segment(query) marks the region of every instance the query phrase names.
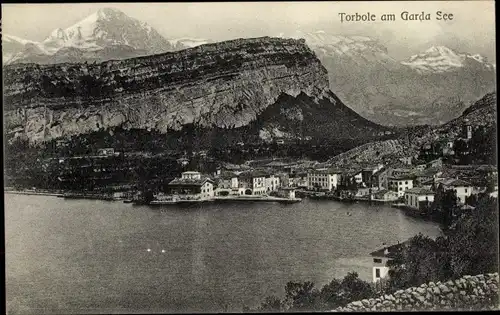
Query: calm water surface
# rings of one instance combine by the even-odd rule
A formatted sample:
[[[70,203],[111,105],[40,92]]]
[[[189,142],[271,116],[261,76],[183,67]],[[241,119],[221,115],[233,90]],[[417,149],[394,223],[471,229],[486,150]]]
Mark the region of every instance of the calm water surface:
[[[335,277],[342,278],[348,271],[355,271],[365,280],[370,280],[371,268],[370,252],[388,244],[403,241],[419,232],[435,238],[440,233],[437,225],[406,216],[399,210],[384,205],[344,204],[332,201],[305,200],[301,203],[286,205],[272,203],[214,204],[185,208],[135,206],[118,202],[83,200],[69,200],[46,196],[30,196],[5,194],[6,251],[6,295],[9,314],[182,312],[221,311],[225,305],[228,311],[241,311],[243,306],[256,307],[267,295],[283,296],[285,284],[290,280],[313,281],[319,288]]]

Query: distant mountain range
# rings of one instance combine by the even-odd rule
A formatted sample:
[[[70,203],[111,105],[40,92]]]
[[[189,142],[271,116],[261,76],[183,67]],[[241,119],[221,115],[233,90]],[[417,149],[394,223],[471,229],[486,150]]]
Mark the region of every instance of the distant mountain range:
[[[346,105],[364,117],[379,124],[394,126],[431,124],[435,125],[444,123],[458,116],[471,104],[482,96],[495,90],[495,79],[496,65],[489,63],[482,55],[457,52],[443,46],[432,47],[403,61],[397,60],[390,55],[386,47],[376,40],[365,36],[347,36],[333,35],[320,31],[307,33],[298,31],[292,34],[280,34],[279,37],[290,38],[304,38],[328,72],[329,87]],[[5,34],[2,35],[3,53],[3,62],[7,64],[30,63],[45,64],[99,62],[110,60],[118,60],[181,50],[212,43],[210,39],[190,38],[166,39],[148,24],[129,17],[119,10],[107,8],[98,11],[70,27],[55,29],[43,42],[36,42]]]
[[[45,40],[41,42],[30,41],[18,37],[5,34],[2,37],[3,47],[3,62],[8,64],[17,63],[33,63],[48,64],[70,62],[99,62],[112,59],[122,59],[155,54],[184,49],[207,43],[207,40],[185,38],[167,40],[148,24],[128,16],[119,10],[109,8],[101,9],[75,24],[65,29],[60,28],[53,30]]]
[[[495,65],[488,63],[485,57],[476,54],[460,53],[443,46],[433,47],[404,61],[399,61],[390,56],[386,47],[376,40],[362,36],[342,36],[329,34],[322,31],[306,33],[300,31],[293,34],[280,34],[281,37],[304,38],[306,42],[316,53],[328,71],[330,87],[347,105],[366,118],[385,125],[406,125],[441,124],[460,115],[464,109],[484,95],[495,90]]]

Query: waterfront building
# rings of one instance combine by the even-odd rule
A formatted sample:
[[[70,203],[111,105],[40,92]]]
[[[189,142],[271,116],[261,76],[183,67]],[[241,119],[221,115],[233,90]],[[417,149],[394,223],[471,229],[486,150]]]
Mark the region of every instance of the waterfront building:
[[[361,197],[361,198],[369,196],[372,194],[372,188],[364,187],[360,187],[362,188],[358,188],[355,194],[355,197]]]
[[[465,204],[466,200],[466,198],[470,196],[472,193],[473,188],[472,184],[466,181],[459,179],[449,179],[439,182],[445,190],[454,190],[457,196],[457,201],[461,204]]]
[[[240,174],[238,179],[241,184],[240,188],[241,187],[245,187],[245,196],[250,194],[255,195],[265,195],[267,190],[266,183],[266,178],[270,175],[266,172],[262,171],[251,171],[245,172]]]
[[[398,199],[398,195],[397,192],[391,190],[383,189],[374,193],[374,199],[378,200],[389,201],[394,201]]]
[[[283,198],[294,199],[296,198],[295,193],[295,191],[296,189],[292,187],[281,187],[277,192],[278,196]]]
[[[404,202],[407,207],[416,210],[421,211],[427,208],[434,200],[434,192],[428,189],[420,187],[416,187],[411,189],[406,190],[404,194]]]
[[[274,176],[277,176],[279,179],[279,186],[282,187],[289,187],[289,175],[287,173],[281,172],[282,173],[278,173]]]
[[[307,188],[310,190],[319,190],[330,191],[335,189],[338,185],[340,172],[338,170],[330,169],[314,169],[307,172]]]
[[[371,182],[371,187],[377,187],[380,189],[387,189],[388,187],[388,177],[390,176],[391,168],[387,166],[385,166],[379,170],[372,175],[370,183]]]
[[[289,187],[292,187],[303,188],[307,189],[308,186],[307,173],[303,172],[301,173],[294,173],[289,175]]]
[[[403,197],[406,190],[413,188],[413,177],[410,175],[398,175],[400,176],[395,176],[389,177],[388,182],[388,188],[393,191],[397,192],[399,198]]]
[[[210,178],[206,177],[202,177],[199,172],[191,172],[183,172],[180,178],[176,178],[168,184],[168,188],[169,194],[174,196],[175,199],[182,200],[208,200],[213,199],[214,195],[214,182]]]
[[[363,181],[362,170],[356,170],[351,173],[353,174],[352,176],[354,180],[358,185],[363,184]]]
[[[233,172],[221,172],[217,179],[217,188],[220,189],[225,189],[238,188],[238,176]]]
[[[371,165],[366,167],[362,169],[361,174],[361,182],[365,184],[368,187],[373,187],[377,186],[371,181],[374,179],[373,176],[375,174],[383,168],[385,166],[382,164],[377,164],[375,165]]]
[[[280,180],[279,176],[272,174],[266,174],[265,181],[265,188],[266,194],[271,193],[269,192],[276,191],[280,186]]]

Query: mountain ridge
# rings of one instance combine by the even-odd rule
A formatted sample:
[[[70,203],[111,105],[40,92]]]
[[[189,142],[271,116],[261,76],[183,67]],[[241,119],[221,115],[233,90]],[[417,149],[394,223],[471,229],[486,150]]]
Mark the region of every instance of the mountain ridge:
[[[6,66],[4,87],[6,127],[10,137],[26,136],[33,142],[94,131],[115,126],[130,128],[155,129],[160,131],[177,130],[187,124],[194,123],[204,127],[236,128],[248,125],[284,94],[294,98],[304,94],[308,104],[321,102],[326,99],[324,106],[345,106],[328,92],[328,79],[326,70],[309,47],[301,40],[262,37],[251,39],[239,39],[211,44],[207,44],[180,51],[123,60],[108,61],[97,64],[59,64],[53,65],[19,64]],[[364,121],[355,113],[346,108],[344,116],[359,123],[360,134],[370,129],[373,134],[385,129]],[[330,122],[342,125],[343,120]]]
[[[20,45],[29,44],[33,46],[13,49],[13,53],[9,53],[9,57],[5,59],[3,63],[40,63],[49,64],[67,62],[83,62],[104,61],[110,59],[123,59],[172,51],[188,48],[180,42],[174,44],[166,39],[148,24],[128,16],[120,10],[112,8],[102,8],[67,28],[56,28],[41,42],[24,40],[11,35],[5,36],[7,40],[17,38]],[[74,51],[73,57],[66,55],[65,51]]]
[[[390,126],[421,125],[426,124],[439,125],[459,116],[465,108],[493,89],[495,85],[496,67],[488,62],[486,58],[476,54],[457,53],[449,49],[429,48],[427,52],[414,55],[413,63],[417,62],[418,56],[431,58],[432,53],[450,53],[447,58],[435,57],[436,60],[420,58],[421,65],[410,63],[412,56],[407,60],[397,60],[391,57],[386,47],[377,40],[364,36],[350,36],[334,35],[323,32],[297,32],[289,35],[281,33],[281,37],[304,38],[309,46],[314,50],[329,74],[330,89],[336,93],[347,105],[364,117],[381,124]],[[423,66],[423,61],[429,62],[427,66]],[[438,59],[440,64],[431,64]]]

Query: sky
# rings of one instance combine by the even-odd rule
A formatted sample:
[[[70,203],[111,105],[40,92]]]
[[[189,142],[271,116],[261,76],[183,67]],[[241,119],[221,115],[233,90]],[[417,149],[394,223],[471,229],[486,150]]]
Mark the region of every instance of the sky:
[[[322,30],[330,34],[367,36],[377,39],[388,48],[389,54],[397,59],[405,59],[434,45],[443,45],[462,52],[478,53],[487,57],[489,61],[495,61],[495,28],[494,1],[477,0],[473,1],[404,1],[365,2],[359,1],[325,2],[279,2],[177,3],[91,3],[59,4],[2,4],[2,32],[31,40],[40,41],[46,38],[52,30],[71,26],[101,8],[110,7],[118,9],[132,17],[148,23],[166,38],[176,38],[185,37],[210,39],[216,41],[238,38],[266,36],[276,36],[281,33],[289,34],[299,30],[306,32]],[[378,20],[382,14],[396,14],[396,21],[354,22],[341,22],[339,12],[349,14],[375,14]],[[400,14],[405,11],[418,14],[422,12],[430,14],[432,21],[402,21]],[[453,14],[453,21],[435,20],[437,11]]]

